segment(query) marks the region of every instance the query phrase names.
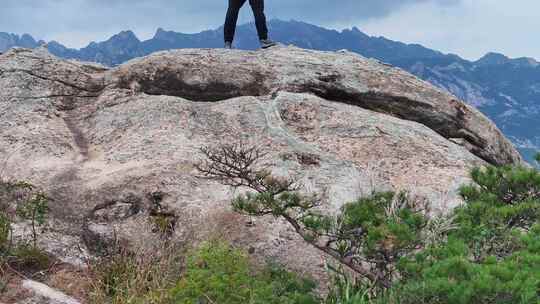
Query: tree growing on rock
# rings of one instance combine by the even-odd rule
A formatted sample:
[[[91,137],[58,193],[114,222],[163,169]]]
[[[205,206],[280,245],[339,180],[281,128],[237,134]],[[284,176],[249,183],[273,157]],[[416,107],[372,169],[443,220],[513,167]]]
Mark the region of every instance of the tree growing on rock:
[[[263,162],[266,154],[260,149],[241,144],[231,144],[201,150],[205,158],[197,167],[206,177],[234,187],[244,187],[248,190],[232,200],[233,209],[246,215],[261,216],[269,215],[286,220],[304,240],[354,272],[361,278],[353,285],[337,282],[333,291],[328,303],[400,303],[441,303],[493,303],[500,304],[523,303],[537,303],[540,298],[540,173],[537,169],[520,166],[488,166],[471,170],[473,183],[462,187],[460,193],[465,203],[445,217],[439,216],[428,218],[425,204],[403,193],[376,193],[344,205],[336,215],[326,215],[321,212],[321,199],[316,195],[301,194],[301,184],[293,179],[273,176]]]
[[[401,304],[433,303],[437,304],[456,303],[537,304],[540,298],[540,171],[533,168],[515,166],[489,167],[473,169],[471,176],[474,184],[462,187],[461,194],[465,203],[453,211],[455,228],[447,234],[447,241],[441,241],[420,252],[411,259],[401,260],[400,267],[404,276],[395,287],[399,295]]]
[[[404,256],[410,255],[423,247],[427,238],[423,235],[429,223],[424,204],[420,201],[413,199],[405,193],[375,193],[367,197],[345,204],[336,215],[327,215],[320,212],[321,200],[319,196],[302,194],[300,184],[293,178],[276,177],[261,164],[267,153],[258,148],[241,143],[223,145],[213,148],[204,147],[200,150],[206,158],[196,167],[205,177],[236,188],[244,187],[250,190],[233,199],[232,206],[235,211],[252,216],[272,216],[283,219],[310,245],[323,252],[351,270],[376,290],[383,290],[391,287],[393,281],[399,277],[397,263]]]

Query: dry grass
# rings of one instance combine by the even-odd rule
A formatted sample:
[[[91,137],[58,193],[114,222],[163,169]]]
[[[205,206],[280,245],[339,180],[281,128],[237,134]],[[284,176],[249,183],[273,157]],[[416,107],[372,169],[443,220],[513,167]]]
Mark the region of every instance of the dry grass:
[[[169,303],[169,290],[174,286],[181,274],[183,250],[175,246],[165,245],[159,250],[140,252],[133,252],[126,250],[119,250],[118,253],[90,265],[89,273],[91,278],[89,298],[89,303],[99,304],[104,303],[120,304],[135,303],[160,304]]]
[[[19,302],[31,296],[29,292],[21,287],[21,278],[12,273],[8,272],[0,272],[0,280],[2,285],[2,289],[0,293],[0,303],[5,304],[14,304]]]
[[[83,303],[88,303],[89,293],[91,289],[91,280],[88,271],[69,265],[61,265],[50,274],[45,283],[51,287],[57,289],[74,298],[77,299]]]

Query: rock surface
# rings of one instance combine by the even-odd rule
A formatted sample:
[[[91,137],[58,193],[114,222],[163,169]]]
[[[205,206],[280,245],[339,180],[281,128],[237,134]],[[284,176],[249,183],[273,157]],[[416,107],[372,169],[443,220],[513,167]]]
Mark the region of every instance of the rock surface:
[[[279,42],[305,48],[328,51],[346,49],[369,58],[375,58],[399,67],[449,92],[485,113],[518,148],[522,154],[531,164],[535,164],[533,157],[540,148],[540,104],[540,63],[533,59],[524,57],[511,59],[501,54],[489,53],[477,61],[468,61],[454,54],[446,54],[415,44],[407,44],[382,38],[367,35],[356,28],[346,29],[340,32],[297,21],[282,21],[277,19],[268,21],[273,35]],[[90,44],[86,47],[79,50],[67,48],[59,43],[52,41],[47,44],[48,50],[56,56],[100,63],[115,66],[133,58],[147,55],[162,50],[189,48],[222,48],[222,29],[215,29],[194,34],[186,34],[158,29],[153,38],[141,42],[132,32],[121,32],[104,41]],[[238,49],[259,49],[259,41],[253,33],[253,24],[238,25],[235,42]],[[37,43],[28,35],[19,36],[0,32],[0,53],[5,46],[36,47],[41,43]]]
[[[468,180],[469,169],[478,165],[521,163],[521,158],[512,145],[489,120],[472,107],[401,70],[346,52],[318,52],[289,47],[276,47],[265,51],[185,50],[157,53],[148,57],[131,61],[115,69],[108,69],[98,65],[60,60],[43,50],[14,49],[0,56],[0,157],[6,164],[2,173],[10,178],[28,180],[44,188],[55,201],[51,204],[52,224],[48,233],[66,241],[66,247],[75,247],[74,242],[80,242],[81,253],[58,249],[58,243],[47,246],[63,261],[77,261],[88,254],[101,254],[113,240],[123,240],[134,246],[149,248],[162,237],[156,233],[151,213],[158,208],[174,218],[175,228],[171,237],[189,243],[219,234],[241,245],[248,246],[257,258],[274,258],[294,268],[318,276],[324,275],[322,257],[293,234],[287,225],[271,218],[258,219],[254,226],[246,226],[249,220],[230,211],[229,202],[235,191],[200,177],[194,166],[201,157],[198,148],[239,141],[260,145],[269,151],[265,162],[276,174],[297,176],[308,192],[326,193],[328,210],[335,210],[344,203],[378,189],[404,189],[431,200],[434,208],[446,209],[460,203],[455,190]]]
[[[31,304],[69,304],[82,304],[74,298],[68,296],[61,292],[57,290],[53,289],[46,285],[35,281],[30,280],[26,280],[22,282],[22,287],[30,291],[34,294],[33,298],[27,299],[22,303]]]

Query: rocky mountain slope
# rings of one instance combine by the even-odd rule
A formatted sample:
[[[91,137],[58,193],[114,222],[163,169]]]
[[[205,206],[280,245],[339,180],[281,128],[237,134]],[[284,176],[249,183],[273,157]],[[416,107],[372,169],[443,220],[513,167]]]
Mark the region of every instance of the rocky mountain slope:
[[[528,160],[532,160],[532,154],[540,148],[540,67],[536,60],[529,58],[509,59],[503,55],[491,53],[477,61],[469,61],[452,54],[448,55],[414,44],[406,44],[381,37],[370,37],[356,28],[339,32],[301,22],[272,20],[270,26],[273,38],[285,44],[292,44],[303,48],[334,51],[345,49],[398,66],[435,85],[448,91],[478,108],[495,122],[510,139],[517,145]],[[49,42],[48,50],[59,57],[99,62],[108,65],[117,65],[136,57],[144,56],[156,51],[185,48],[218,48],[222,46],[222,28],[194,34],[186,34],[158,29],[154,37],[142,42],[130,31],[122,32],[105,41],[91,44],[80,50],[70,49],[56,42]],[[236,44],[240,49],[255,49],[259,46],[254,28],[252,24],[239,26]],[[39,43],[26,34],[22,37],[6,34],[0,34],[0,52],[12,46],[36,47]]]
[[[79,266],[88,258],[103,251],[116,240],[137,248],[151,248],[159,238],[152,226],[152,217],[157,207],[176,220],[171,237],[176,241],[190,243],[218,234],[240,245],[248,246],[255,257],[276,259],[294,269],[308,272],[317,277],[325,275],[321,256],[298,238],[287,226],[270,217],[246,226],[250,220],[232,212],[229,203],[236,191],[199,176],[195,166],[201,158],[200,147],[237,142],[262,146],[269,152],[264,161],[277,175],[297,176],[307,192],[326,193],[323,208],[331,212],[346,202],[376,190],[403,189],[430,200],[434,209],[444,209],[459,204],[455,189],[468,181],[469,170],[477,165],[521,163],[521,156],[491,121],[471,106],[402,70],[350,52],[319,52],[290,47],[276,47],[262,52],[190,49],[155,53],[114,68],[60,59],[43,49],[13,49],[0,56],[0,157],[5,163],[4,178],[27,180],[44,188],[52,198],[49,228],[40,238],[40,245],[66,263]],[[14,225],[17,236],[29,233],[27,222]]]

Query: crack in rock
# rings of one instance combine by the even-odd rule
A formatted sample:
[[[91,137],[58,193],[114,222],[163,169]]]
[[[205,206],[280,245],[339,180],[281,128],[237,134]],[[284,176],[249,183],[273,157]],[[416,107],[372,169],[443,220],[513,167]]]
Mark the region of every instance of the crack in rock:
[[[100,96],[98,95],[83,95],[63,94],[51,94],[53,95],[35,96],[5,96],[9,99],[37,99],[56,98],[66,97],[81,98],[95,98]]]
[[[35,77],[44,80],[54,82],[82,91],[93,93],[98,93],[102,91],[106,86],[104,85],[95,85],[98,87],[94,89],[88,89],[66,81],[59,79],[46,77],[46,76],[39,75],[31,71],[23,69],[12,69],[10,70],[3,70],[4,73],[15,73],[20,72],[25,73],[33,77]]]

